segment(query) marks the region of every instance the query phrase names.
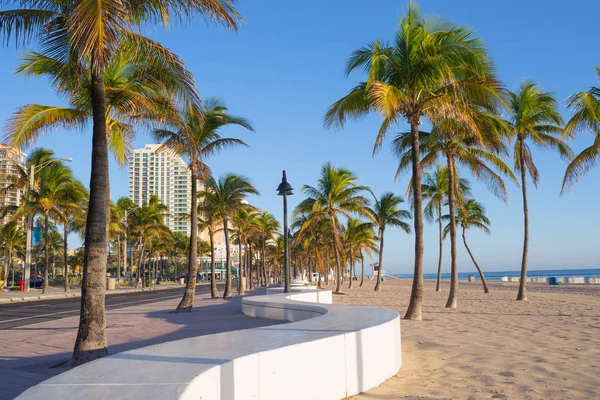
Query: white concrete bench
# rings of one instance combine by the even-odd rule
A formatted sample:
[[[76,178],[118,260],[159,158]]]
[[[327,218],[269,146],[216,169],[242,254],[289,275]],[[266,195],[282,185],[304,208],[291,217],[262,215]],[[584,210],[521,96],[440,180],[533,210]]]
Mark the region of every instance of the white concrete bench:
[[[185,339],[142,348],[117,354],[85,364],[34,386],[21,395],[19,399],[82,399],[89,400],[112,399],[184,399],[221,400],[341,399],[361,392],[378,385],[395,374],[401,366],[400,323],[398,314],[393,311],[371,307],[331,305],[331,291],[304,291],[300,293],[245,297],[242,301],[243,312],[250,316],[296,322]],[[301,299],[319,303],[307,303]]]

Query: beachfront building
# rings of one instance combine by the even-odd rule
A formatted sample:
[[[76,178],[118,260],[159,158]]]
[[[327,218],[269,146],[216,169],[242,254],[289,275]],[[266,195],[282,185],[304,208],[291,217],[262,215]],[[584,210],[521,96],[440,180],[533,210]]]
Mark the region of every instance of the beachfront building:
[[[181,232],[190,236],[191,223],[185,219],[178,221],[178,217],[189,214],[191,203],[191,174],[186,164],[182,158],[163,145],[159,144],[147,144],[143,148],[135,149],[129,167],[128,196],[138,207],[148,203],[151,194],[157,195],[163,205],[168,206],[169,212],[164,221],[167,226],[174,232]],[[219,278],[224,278],[226,250],[222,231],[220,227],[214,237],[215,261],[219,274]],[[210,270],[210,254],[199,254],[200,273]],[[237,246],[232,245],[231,250],[232,262],[236,272],[239,259]],[[199,232],[199,239],[209,242],[208,231]],[[201,190],[200,182],[197,189]]]
[[[0,144],[0,176],[17,175],[19,170],[19,166],[23,165],[25,154],[20,149],[1,143]],[[1,209],[7,206],[19,206],[21,203],[23,191],[19,189],[4,191],[8,184],[7,179],[0,179],[0,188],[2,192],[0,196],[0,209]],[[8,214],[2,220],[2,225],[6,224],[12,215]]]
[[[129,165],[129,197],[138,207],[148,203],[151,194],[157,195],[163,205],[168,206],[169,212],[165,217],[165,223],[173,232],[182,232],[189,236],[191,225],[188,220],[177,220],[183,215],[189,214],[191,202],[190,194],[191,190],[191,174],[186,164],[182,158],[161,144],[148,144],[143,148],[134,150],[132,159]]]

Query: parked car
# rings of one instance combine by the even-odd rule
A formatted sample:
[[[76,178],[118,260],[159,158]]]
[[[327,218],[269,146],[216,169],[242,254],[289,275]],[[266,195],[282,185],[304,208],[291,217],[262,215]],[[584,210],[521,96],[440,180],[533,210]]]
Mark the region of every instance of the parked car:
[[[43,286],[44,282],[44,278],[40,275],[34,275],[30,276],[30,288],[40,288]]]

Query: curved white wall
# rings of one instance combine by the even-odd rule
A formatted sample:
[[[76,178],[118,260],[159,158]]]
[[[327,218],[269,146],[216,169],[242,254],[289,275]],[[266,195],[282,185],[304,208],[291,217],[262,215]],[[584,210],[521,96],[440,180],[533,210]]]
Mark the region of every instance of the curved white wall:
[[[45,399],[50,398],[94,400],[99,399],[181,399],[224,400],[340,399],[362,392],[379,384],[396,373],[401,366],[400,323],[398,313],[380,308],[331,305],[331,291],[306,291],[300,293],[245,297],[242,301],[243,313],[257,317],[296,322],[292,323],[210,335],[159,344],[117,354],[91,362],[50,379],[24,392],[19,399]]]

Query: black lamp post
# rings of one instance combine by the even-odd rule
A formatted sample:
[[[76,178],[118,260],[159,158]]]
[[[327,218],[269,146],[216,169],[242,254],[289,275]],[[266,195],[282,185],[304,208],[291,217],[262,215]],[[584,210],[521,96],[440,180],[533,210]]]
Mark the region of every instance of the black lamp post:
[[[290,269],[289,256],[288,241],[287,206],[287,196],[293,195],[293,189],[291,185],[287,182],[286,173],[284,169],[282,179],[282,180],[277,189],[278,195],[283,196],[284,227],[283,231],[284,233],[284,278],[285,282],[284,291],[286,293],[290,293]]]

